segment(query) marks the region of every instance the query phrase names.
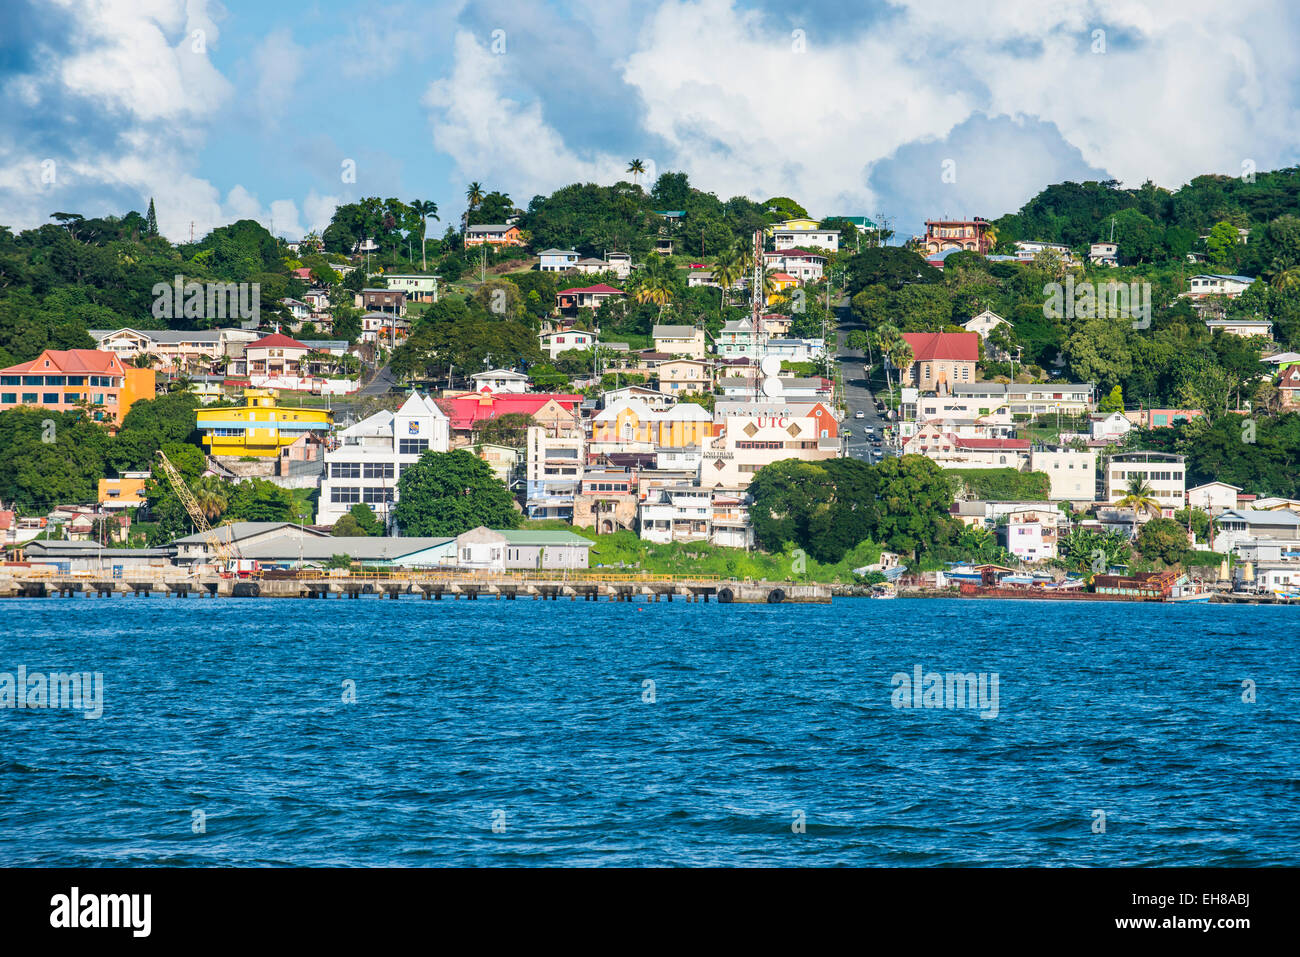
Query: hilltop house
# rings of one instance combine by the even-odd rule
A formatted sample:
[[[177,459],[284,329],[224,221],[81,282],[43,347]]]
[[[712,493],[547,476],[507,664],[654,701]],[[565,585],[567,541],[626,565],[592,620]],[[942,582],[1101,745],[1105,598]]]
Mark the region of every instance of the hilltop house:
[[[979,336],[974,333],[905,333],[902,337],[912,349],[912,358],[900,371],[900,380],[923,391],[949,392],[956,384],[968,384],[975,380],[979,349]]]

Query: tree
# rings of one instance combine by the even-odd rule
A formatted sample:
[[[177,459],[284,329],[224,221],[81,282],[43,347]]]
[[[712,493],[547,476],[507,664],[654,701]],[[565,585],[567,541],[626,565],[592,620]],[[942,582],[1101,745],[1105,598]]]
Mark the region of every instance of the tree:
[[[1158,517],[1161,513],[1161,507],[1155,496],[1152,486],[1144,479],[1134,475],[1128,481],[1125,495],[1113,503],[1119,508],[1126,508],[1132,510],[1136,519],[1142,514],[1146,514]]]
[[[413,200],[410,204],[410,208],[419,218],[419,228],[422,258],[422,271],[427,273],[426,242],[427,222],[430,217],[438,221],[438,207],[436,202],[431,201]]]
[[[1122,412],[1124,408],[1122,391],[1120,385],[1116,384],[1104,398],[1098,403],[1098,411],[1102,413]]]
[[[514,528],[518,526],[519,514],[507,489],[494,475],[489,465],[464,448],[448,453],[427,452],[414,464],[406,468],[399,481],[397,502],[393,513],[395,522],[406,536],[454,536],[479,526],[494,528]]]
[[[880,484],[879,497],[880,515],[876,537],[896,551],[917,555],[946,543],[952,534],[949,511],[953,501],[952,484],[940,466],[932,460],[918,455],[885,458],[876,468]]]
[[[145,236],[154,237],[159,235],[154,199],[151,197],[149,202],[144,233]]]
[[[632,174],[634,185],[639,185],[639,176],[645,173],[646,169],[642,160],[638,158],[631,160],[627,168],[627,172]]]
[[[360,537],[381,535],[385,529],[370,505],[359,503],[351,507],[349,512],[340,517],[331,528],[331,535],[337,537]]]
[[[1151,561],[1161,561],[1168,565],[1181,564],[1188,556],[1190,551],[1186,529],[1175,520],[1157,517],[1146,523],[1141,530],[1137,538],[1137,549],[1144,558]]]
[[[1237,227],[1228,222],[1218,222],[1210,231],[1205,241],[1205,245],[1208,258],[1211,264],[1217,267],[1226,268],[1232,264],[1235,258],[1234,254],[1238,249],[1240,242]]]
[[[464,215],[464,220],[468,228],[469,215],[484,201],[484,194],[482,185],[476,181],[469,184],[466,190],[467,209]]]

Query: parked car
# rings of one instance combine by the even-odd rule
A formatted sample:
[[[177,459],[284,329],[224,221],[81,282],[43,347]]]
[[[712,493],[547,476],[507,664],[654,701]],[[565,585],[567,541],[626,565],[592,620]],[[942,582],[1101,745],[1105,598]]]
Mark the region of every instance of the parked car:
[[[865,419],[865,414],[862,410],[858,410],[855,414],[855,419]]]

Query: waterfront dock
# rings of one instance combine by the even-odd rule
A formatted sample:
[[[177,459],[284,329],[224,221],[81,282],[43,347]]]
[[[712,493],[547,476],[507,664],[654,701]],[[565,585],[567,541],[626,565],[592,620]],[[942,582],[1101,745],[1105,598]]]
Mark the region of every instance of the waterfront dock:
[[[80,595],[95,598],[119,596],[195,598],[220,597],[236,598],[357,599],[364,597],[466,600],[493,599],[502,600],[671,601],[759,604],[831,602],[831,587],[819,584],[725,580],[720,578],[582,573],[555,574],[525,572],[489,573],[444,571],[363,573],[310,570],[245,578],[176,573],[128,574],[116,579],[93,573],[45,573],[0,577],[0,597],[70,597]]]

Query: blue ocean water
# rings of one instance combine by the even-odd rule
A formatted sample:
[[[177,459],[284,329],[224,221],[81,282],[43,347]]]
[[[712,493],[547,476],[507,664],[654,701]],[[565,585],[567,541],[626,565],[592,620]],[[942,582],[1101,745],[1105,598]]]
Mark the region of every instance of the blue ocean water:
[[[104,675],[104,715],[95,721],[69,710],[0,709],[0,865],[1300,865],[1300,615],[1290,608],[943,600],[839,600],[828,606],[508,601],[93,599],[0,600],[0,672],[98,671]],[[911,674],[934,671],[998,675],[998,715],[983,718],[977,708],[894,708],[894,674]]]

